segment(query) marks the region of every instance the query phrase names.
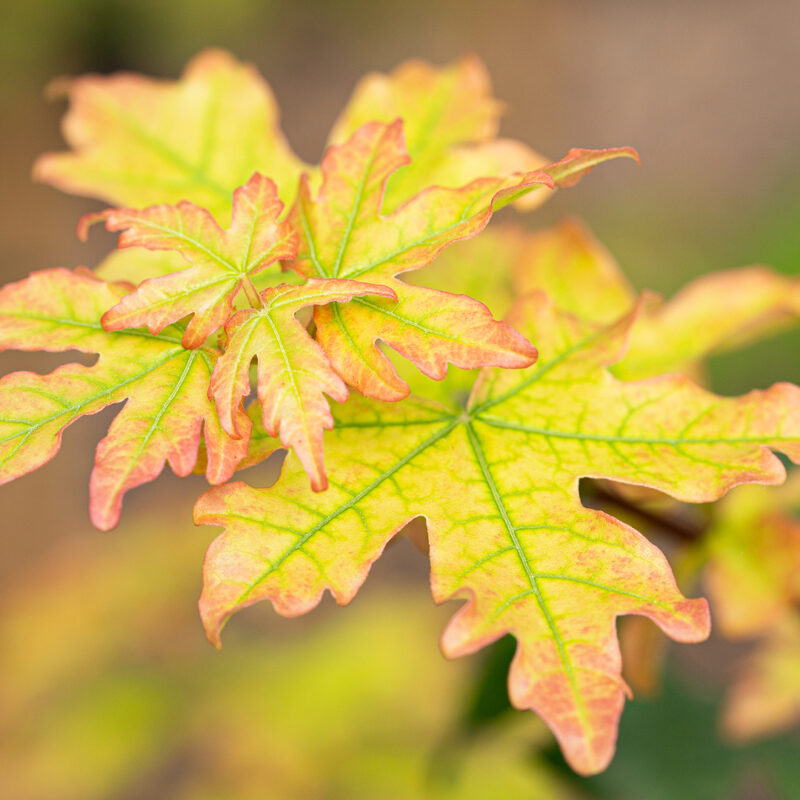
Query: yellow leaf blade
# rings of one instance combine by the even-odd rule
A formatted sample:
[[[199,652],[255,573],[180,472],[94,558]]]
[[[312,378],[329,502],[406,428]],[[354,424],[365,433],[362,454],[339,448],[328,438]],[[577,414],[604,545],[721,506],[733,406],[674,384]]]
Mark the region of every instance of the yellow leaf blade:
[[[384,210],[391,210],[430,186],[460,187],[478,178],[531,171],[547,163],[547,159],[517,141],[496,138],[503,105],[492,97],[490,81],[485,67],[476,56],[468,56],[441,69],[421,61],[406,61],[388,75],[372,73],[361,80],[330,134],[328,145],[342,144],[362,125],[374,121],[389,123],[399,117],[403,119],[408,152],[411,157],[411,165],[388,180]],[[531,195],[537,202],[545,196]]]
[[[230,212],[230,194],[256,171],[269,175],[282,188],[284,203],[291,200],[303,164],[291,151],[278,127],[278,111],[270,89],[253,67],[241,64],[222,50],[206,50],[193,58],[179,81],[160,81],[125,72],[106,77],[91,75],[70,81],[66,87],[71,106],[63,122],[64,137],[73,151],[42,156],[35,165],[34,177],[68,192],[92,196],[117,205],[140,208],[157,204],[188,201],[205,208],[222,221]]]

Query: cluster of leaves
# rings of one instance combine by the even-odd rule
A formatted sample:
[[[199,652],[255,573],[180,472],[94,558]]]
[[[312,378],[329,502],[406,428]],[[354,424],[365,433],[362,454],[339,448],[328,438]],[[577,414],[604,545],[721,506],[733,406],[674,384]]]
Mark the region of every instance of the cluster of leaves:
[[[212,489],[197,502],[195,521],[226,528],[207,553],[200,610],[210,640],[219,645],[221,627],[232,613],[264,598],[290,617],[314,608],[328,589],[340,604],[352,599],[387,543],[415,517],[425,516],[434,600],[466,599],[444,633],[441,647],[450,657],[473,652],[510,632],[519,641],[508,683],[513,704],[537,711],[553,730],[573,768],[586,774],[602,769],[611,758],[625,693],[614,621],[619,614],[647,615],[675,640],[697,641],[709,635],[708,606],[682,596],[663,553],[628,524],[580,502],[580,479],[603,479],[648,487],[684,502],[712,502],[740,482],[779,483],[786,474],[772,448],[800,461],[800,389],[785,383],[735,399],[719,398],[681,374],[714,349],[775,327],[778,319],[797,311],[797,288],[762,270],[715,277],[666,304],[634,295],[609,258],[574,223],[537,236],[509,235],[477,267],[482,282],[501,260],[511,265],[515,303],[503,322],[469,295],[415,285],[397,276],[428,266],[444,247],[482,232],[496,210],[511,203],[529,208],[558,186],[570,186],[601,161],[636,154],[628,148],[572,151],[552,164],[519,143],[496,138],[498,110],[481,65],[470,58],[440,71],[416,62],[364,79],[336,124],[319,168],[302,165],[281,136],[270,90],[251,69],[216,51],[197,56],[179,82],[163,83],[129,75],[74,80],[64,130],[73,152],[43,156],[35,170],[41,180],[122,206],[87,216],[78,228],[82,236],[96,220],[120,234],[123,254],[96,271],[48,270],[0,290],[0,348],[98,353],[94,366],[68,364],[45,376],[19,372],[0,379],[0,479],[11,480],[52,458],[67,424],[110,404],[127,401],[98,448],[91,486],[91,519],[104,530],[118,523],[123,492],[158,476],[166,461],[179,476],[195,470],[203,430],[207,480],[219,485],[281,446],[290,450],[277,485],[259,490],[237,481]],[[381,342],[419,369],[402,380]],[[424,377],[443,380],[449,364],[481,373],[451,371],[444,390],[430,390]],[[721,282],[729,300],[724,309],[708,302]],[[361,394],[332,412],[326,396],[343,404],[350,385]],[[256,398],[246,407],[254,359]]]

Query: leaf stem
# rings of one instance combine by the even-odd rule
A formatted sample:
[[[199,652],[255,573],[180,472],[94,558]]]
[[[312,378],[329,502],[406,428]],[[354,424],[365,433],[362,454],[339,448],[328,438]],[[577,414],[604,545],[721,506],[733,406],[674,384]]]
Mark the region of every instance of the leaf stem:
[[[249,276],[245,276],[242,283],[247,298],[250,304],[254,308],[259,309],[264,307],[263,301]]]

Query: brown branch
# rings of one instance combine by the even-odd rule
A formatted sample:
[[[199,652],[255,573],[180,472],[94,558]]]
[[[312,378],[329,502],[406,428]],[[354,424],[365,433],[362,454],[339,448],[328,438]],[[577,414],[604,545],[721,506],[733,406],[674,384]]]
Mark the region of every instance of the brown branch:
[[[696,542],[707,532],[707,525],[697,523],[673,514],[664,514],[642,507],[634,502],[612,492],[595,482],[587,483],[586,499],[597,501],[601,511],[603,504],[611,504],[623,510],[633,513],[644,521],[684,541]]]

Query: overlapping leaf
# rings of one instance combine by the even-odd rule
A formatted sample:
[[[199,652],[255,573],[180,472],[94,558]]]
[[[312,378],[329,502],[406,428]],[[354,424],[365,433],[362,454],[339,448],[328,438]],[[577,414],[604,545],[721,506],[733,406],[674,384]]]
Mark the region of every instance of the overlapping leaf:
[[[800,322],[800,277],[784,276],[762,265],[716,272],[697,278],[667,302],[650,304],[641,321],[633,330],[629,352],[615,370],[620,378],[640,378],[668,371],[683,370],[688,366],[711,355],[747,345]]]
[[[388,75],[373,73],[362,79],[330,134],[328,145],[344,144],[363,124],[374,121],[390,123],[398,117],[403,119],[405,140],[411,164],[388,178],[383,210],[388,212],[430,186],[460,187],[477,178],[531,171],[546,164],[548,160],[517,141],[497,138],[502,104],[492,97],[489,77],[483,64],[474,56],[468,56],[439,70],[422,61],[407,61]],[[540,203],[547,196],[533,193],[524,199],[527,206]]]
[[[518,707],[536,709],[552,727],[573,767],[585,773],[601,769],[612,756],[617,718],[625,695],[613,622],[620,613],[649,615],[672,637],[691,642],[708,634],[705,602],[681,598],[662,553],[631,528],[601,512],[582,507],[577,491],[578,479],[589,476],[647,485],[687,501],[711,501],[739,481],[779,482],[784,468],[766,446],[776,447],[800,460],[800,389],[783,384],[736,399],[718,398],[678,376],[621,384],[605,368],[620,356],[631,319],[603,330],[557,312],[542,296],[535,296],[523,306],[513,321],[542,346],[538,366],[519,371],[487,370],[476,387],[468,409],[460,411],[413,399],[396,405],[352,401],[343,409],[326,449],[333,477],[329,491],[312,499],[303,488],[303,475],[290,458],[273,490],[256,490],[238,482],[210,491],[197,503],[196,520],[226,527],[207,555],[201,610],[210,639],[218,644],[221,625],[237,609],[268,598],[282,615],[297,615],[315,606],[326,588],[343,604],[353,597],[388,540],[412,518],[424,514],[428,524],[435,600],[462,597],[470,600],[444,632],[443,647],[451,657],[472,652],[510,631],[520,642],[510,678],[511,699]]]
[[[739,488],[716,507],[713,524],[705,537],[703,547],[708,561],[705,571],[705,578],[717,625],[725,637],[736,638],[760,635],[775,627],[800,600],[800,522],[792,515],[800,506],[800,473],[796,473],[780,490],[751,486]]]
[[[250,391],[249,366],[254,357],[258,359],[257,386],[264,430],[268,436],[278,436],[283,446],[293,448],[308,474],[315,492],[328,488],[323,459],[323,429],[333,428],[333,419],[323,391],[339,402],[344,402],[348,395],[346,386],[332,368],[326,356],[295,317],[295,313],[305,306],[349,301],[354,297],[369,294],[392,298],[393,292],[386,287],[352,281],[311,279],[302,286],[281,286],[265,290],[261,295],[262,307],[238,311],[226,326],[228,340],[225,353],[218,361],[211,378],[211,389],[225,429],[232,436],[249,436],[249,430],[241,430],[240,404]]]
[[[427,285],[475,295],[482,282],[494,312],[501,315],[508,309],[512,298],[535,290],[546,291],[558,308],[598,323],[609,323],[631,309],[637,297],[615,259],[580,220],[567,218],[553,227],[530,233],[514,225],[492,226],[474,239],[460,243],[443,252],[423,275]],[[632,328],[628,351],[623,360],[612,368],[617,377],[635,379],[671,371],[695,373],[701,361],[714,354],[740,348],[800,323],[800,280],[758,265],[716,272],[698,277],[668,301],[651,292]]]
[[[69,363],[44,376],[28,372],[15,372],[0,379],[0,482],[5,482],[42,466],[58,451],[63,430],[77,418],[94,413],[111,404],[127,401],[98,447],[90,485],[92,519],[97,528],[108,529],[117,524],[124,492],[157,477],[167,461],[178,476],[191,473],[195,463],[203,427],[208,455],[206,474],[212,484],[227,481],[246,452],[248,439],[234,440],[223,430],[207,390],[218,353],[210,348],[186,349],[181,345],[181,331],[171,326],[156,336],[140,330],[108,332],[101,327],[101,316],[132,287],[101,282],[86,274],[57,269],[37,273],[0,291],[0,349],[63,351],[74,350],[101,355],[92,367]],[[240,409],[240,426],[246,431],[250,422]]]
[[[284,203],[294,200],[299,174],[306,168],[315,184],[319,170],[305,166],[291,151],[278,127],[278,114],[271,90],[254,69],[220,50],[207,50],[193,58],[179,81],[158,81],[123,72],[108,77],[90,76],[58,84],[70,98],[70,109],[63,123],[64,135],[73,152],[45,155],[37,162],[34,176],[63,190],[137,208],[186,200],[206,208],[219,220],[228,221],[231,193],[257,171],[275,180]],[[415,60],[401,65],[390,75],[371,74],[361,82],[333,128],[329,144],[340,144],[365,122],[403,118],[413,164],[394,176],[389,185],[385,208],[392,208],[430,185],[461,186],[478,177],[509,174],[533,170],[547,161],[519,142],[495,138],[502,104],[492,98],[486,69],[476,57],[468,57],[440,69]],[[125,251],[112,254],[99,268],[106,279],[140,280],[179,270],[179,260],[167,253],[132,253]],[[530,207],[547,198],[545,193],[526,195],[519,203]]]
[[[163,81],[126,73],[109,76],[90,75],[61,84],[69,94],[70,109],[63,122],[63,135],[73,152],[43,155],[36,164],[35,177],[68,192],[92,196],[120,206],[138,208],[189,201],[209,210],[214,217],[227,222],[233,190],[245,183],[255,171],[274,179],[285,202],[291,202],[303,164],[288,146],[278,127],[278,112],[271,90],[252,66],[242,64],[221,50],[206,50],[190,61],[180,81]]]
[[[85,217],[78,230],[84,239],[90,224],[102,219],[110,231],[123,231],[119,241],[119,247],[141,247],[153,250],[175,251],[191,264],[188,269],[144,281],[134,292],[126,296],[103,316],[102,325],[108,330],[147,326],[152,333],[158,333],[167,326],[192,315],[183,338],[184,347],[197,348],[232,316],[234,298],[243,289],[252,302],[258,303],[258,293],[253,284],[253,276],[275,261],[295,257],[297,250],[297,236],[286,222],[277,222],[284,205],[278,199],[274,182],[256,173],[247,183],[234,191],[232,221],[228,230],[222,230],[208,211],[188,202],[155,206],[139,211],[132,209],[112,209]]]
[[[797,677],[800,672],[800,616],[796,613],[782,619],[763,643],[751,656],[735,682],[726,699],[722,720],[723,730],[732,738],[738,741],[745,741],[776,734],[793,727],[800,721],[800,682]]]
[[[390,215],[381,214],[385,181],[408,161],[399,120],[390,124],[368,123],[359,128],[345,144],[329,148],[322,165],[324,180],[318,195],[313,197],[307,180],[302,181],[299,196],[289,218],[301,237],[298,260],[290,267],[307,276],[354,279],[387,285],[397,294],[397,302],[363,297],[346,306],[321,306],[314,311],[318,340],[341,378],[367,396],[394,401],[408,394],[408,388],[375,343],[380,340],[416,364],[424,374],[439,380],[444,377],[448,363],[467,368],[485,365],[520,367],[530,364],[536,351],[504,323],[495,321],[486,307],[471,298],[409,285],[395,278],[400,273],[425,267],[447,244],[480,233],[496,208],[534,189],[572,184],[598,163],[619,156],[636,157],[631,150],[571,151],[564,160],[537,171],[505,178],[477,179],[461,189],[432,188],[414,197]]]
[[[622,361],[614,366],[614,374],[623,379],[637,379],[674,371],[695,372],[699,361],[711,355],[746,345],[800,321],[800,278],[781,275],[766,267],[754,266],[715,272],[699,277],[666,302],[651,293],[632,329],[627,353]],[[597,322],[610,322],[634,305],[635,296],[627,280],[614,259],[583,225],[574,220],[566,220],[556,227],[530,235],[514,269],[514,289],[516,293],[539,289],[547,292],[560,308]]]

